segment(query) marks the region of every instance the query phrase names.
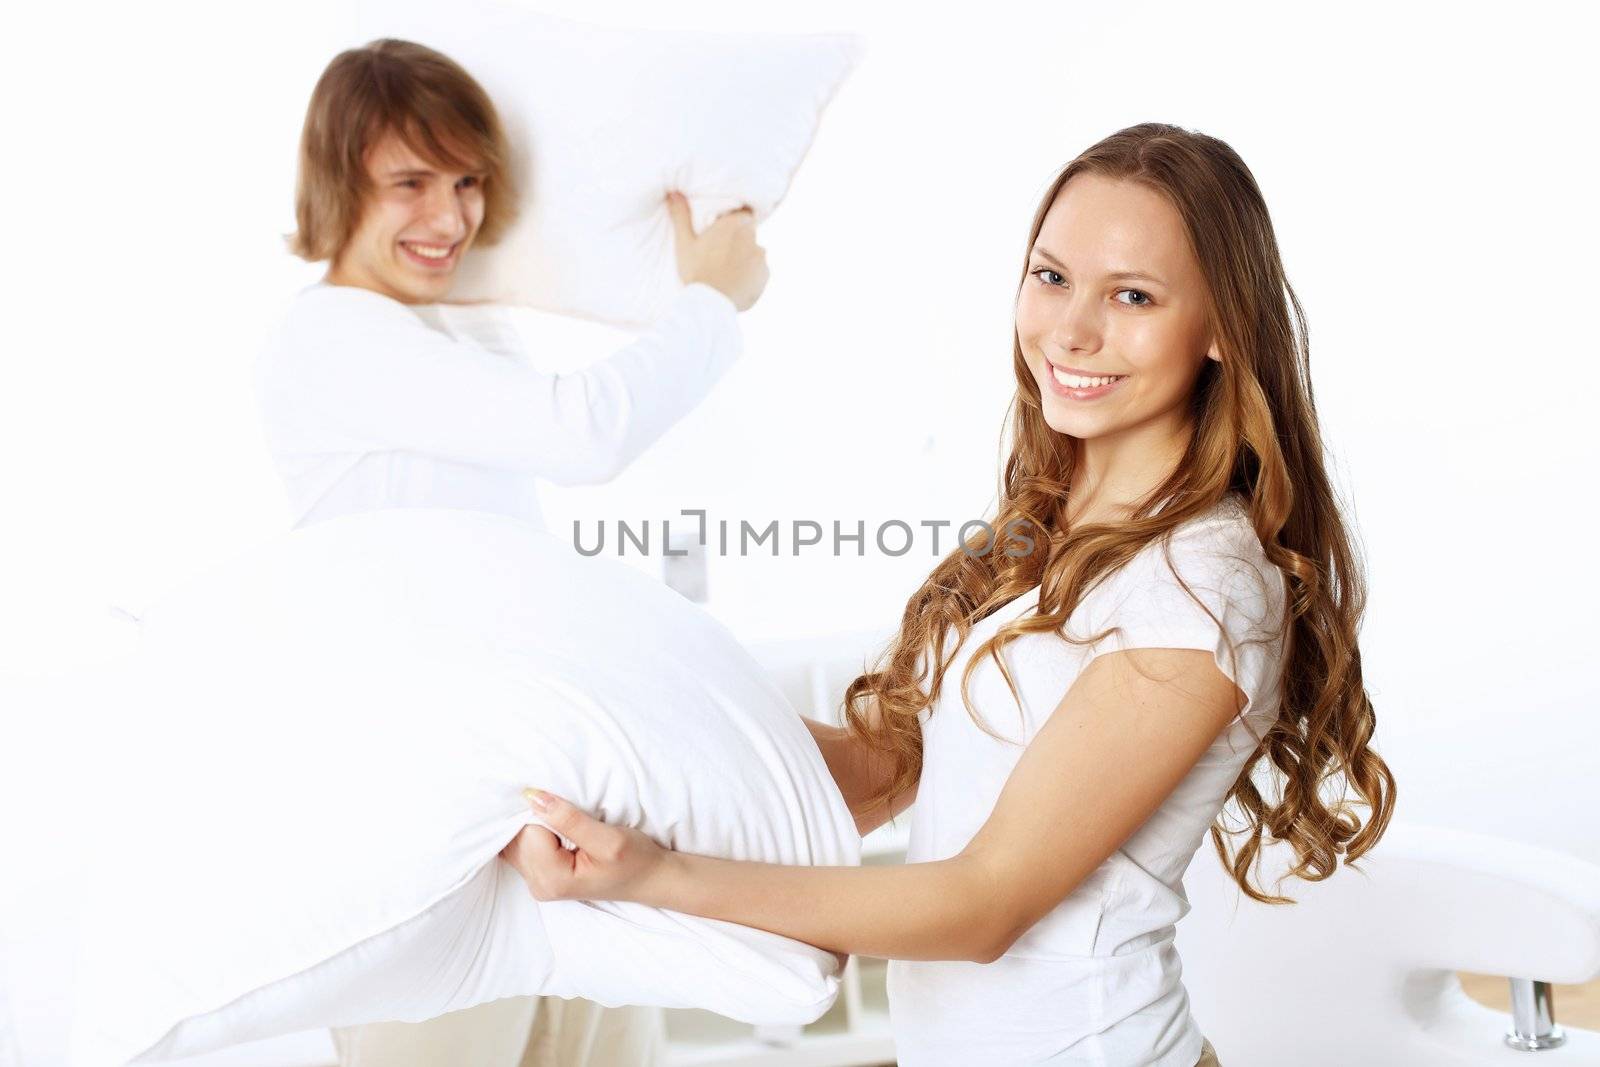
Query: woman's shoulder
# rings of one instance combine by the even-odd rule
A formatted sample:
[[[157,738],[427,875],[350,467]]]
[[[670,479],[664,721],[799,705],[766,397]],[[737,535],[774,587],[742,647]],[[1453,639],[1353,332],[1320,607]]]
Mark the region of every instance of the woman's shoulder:
[[[1265,558],[1250,515],[1248,505],[1237,493],[1231,493],[1206,510],[1179,523],[1167,535],[1153,539],[1143,547],[1136,558],[1148,561],[1165,559],[1169,556],[1197,565],[1202,565],[1236,553]]]
[[[1219,557],[1244,556],[1251,564],[1265,562],[1266,556],[1247,503],[1239,494],[1231,492],[1209,510],[1181,525],[1174,531],[1172,540],[1177,548],[1190,555],[1214,559]]]
[[[1282,633],[1288,591],[1282,575],[1267,559],[1243,501],[1229,499],[1179,524],[1165,537],[1156,538],[1141,547],[1129,560],[1092,584],[1073,611],[1072,632],[1080,638],[1115,630],[1122,647],[1199,647],[1223,631],[1231,643],[1250,643]]]
[[[1257,532],[1246,500],[1232,493],[1212,513],[1191,525],[1174,555],[1181,561],[1180,570],[1186,583],[1203,586],[1202,598],[1223,611],[1234,612],[1241,618],[1273,630],[1281,623],[1288,600],[1287,576],[1271,561]]]
[[[1142,597],[1153,591],[1190,588],[1207,600],[1277,601],[1284,588],[1281,574],[1268,558],[1253,523],[1246,501],[1232,493],[1211,508],[1175,527],[1168,536],[1152,540],[1094,590],[1098,601],[1126,605],[1130,597]]]

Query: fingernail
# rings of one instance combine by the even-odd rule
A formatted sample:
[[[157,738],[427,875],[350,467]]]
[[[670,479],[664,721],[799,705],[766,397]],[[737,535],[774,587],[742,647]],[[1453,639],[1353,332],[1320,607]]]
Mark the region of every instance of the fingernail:
[[[536,810],[543,811],[547,810],[549,805],[548,796],[543,791],[531,787],[523,789],[523,796]]]

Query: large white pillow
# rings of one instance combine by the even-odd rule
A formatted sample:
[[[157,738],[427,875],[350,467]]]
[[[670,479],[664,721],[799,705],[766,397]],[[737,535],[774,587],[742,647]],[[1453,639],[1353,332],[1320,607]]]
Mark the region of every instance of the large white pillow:
[[[681,288],[663,194],[674,188],[687,193],[697,230],[721,213],[747,203],[761,222],[777,207],[812,142],[822,111],[864,51],[861,37],[847,34],[751,34],[624,30],[590,26],[487,0],[447,4],[404,1],[362,4],[357,27],[361,42],[385,36],[412,40],[437,49],[461,64],[491,94],[513,146],[516,176],[523,191],[521,219],[498,245],[468,252],[449,298],[519,304],[627,325],[648,324]]]
[[[498,852],[532,818],[521,789],[540,785],[681,850],[791,864],[857,865],[860,837],[808,731],[770,678],[719,622],[669,588],[618,560],[583,556],[559,539],[512,518],[450,509],[397,509],[349,515],[291,532],[171,594],[144,613],[140,665],[121,709],[122,782],[83,784],[104,794],[106,820],[84,833],[95,862],[85,910],[73,1063],[86,1067],[179,1056],[280,1033],[390,1019],[414,1021],[511,995],[544,994],[711,1010],[752,1023],[805,1023],[823,1014],[837,993],[838,959],[831,953],[759,930],[626,903],[536,902]]]

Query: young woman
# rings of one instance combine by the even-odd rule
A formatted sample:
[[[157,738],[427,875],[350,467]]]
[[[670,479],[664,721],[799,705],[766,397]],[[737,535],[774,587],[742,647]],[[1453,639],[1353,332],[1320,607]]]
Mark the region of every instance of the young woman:
[[[738,315],[758,299],[769,276],[749,211],[730,212],[696,235],[682,197],[668,197],[684,289],[655,326],[622,350],[579,373],[557,376],[538,371],[505,311],[491,306],[457,319],[440,311],[464,256],[501,238],[520,208],[507,168],[510,150],[493,103],[479,84],[453,60],[418,43],[384,38],[335,56],[313,90],[303,129],[291,251],[309,262],[330,262],[324,279],[299,291],[256,364],[258,396],[269,448],[287,489],[296,527],[359,511],[408,506],[450,507],[504,513],[541,526],[538,481],[578,484],[606,481],[701,400],[740,353]],[[665,1045],[659,1008],[607,1007],[581,1000],[517,997],[418,1023],[383,1023],[334,1030],[341,1067],[577,1067],[650,1062]]]
[[[1090,148],[1060,172],[1034,217],[1014,313],[1014,440],[992,528],[1014,534],[999,545],[965,544],[942,561],[912,598],[882,663],[847,687],[845,727],[810,726],[863,833],[915,802],[906,865],[852,868],[785,867],[668,852],[638,831],[596,821],[564,799],[530,789],[535,819],[503,851],[538,899],[623,899],[768,929],[835,951],[890,958],[891,1017],[902,1066],[1044,1063],[1179,1067],[1219,1062],[1190,1013],[1173,935],[1188,907],[1181,878],[1206,832],[1245,893],[1262,902],[1285,902],[1251,886],[1247,874],[1267,834],[1295,848],[1293,875],[1318,881],[1374,846],[1393,812],[1394,778],[1369,743],[1375,724],[1356,643],[1364,586],[1325,472],[1298,303],[1285,277],[1265,203],[1248,167],[1221,140],[1153,122],[1124,129]],[[1319,787],[1339,773],[1370,811],[1366,825]],[[1231,859],[1217,817],[1233,799],[1246,824]],[[1265,756],[1283,778],[1277,803],[1264,799],[1255,769]]]

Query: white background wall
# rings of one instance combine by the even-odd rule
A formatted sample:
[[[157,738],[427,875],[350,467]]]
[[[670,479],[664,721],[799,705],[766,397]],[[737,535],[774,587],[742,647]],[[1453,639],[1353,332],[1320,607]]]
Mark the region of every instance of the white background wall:
[[[697,505],[731,521],[980,518],[993,506],[1011,375],[1009,311],[1031,213],[1052,171],[1098,137],[1150,118],[1196,128],[1228,140],[1250,164],[1271,206],[1288,271],[1309,315],[1315,388],[1334,467],[1367,551],[1372,594],[1362,648],[1379,713],[1421,729],[1471,716],[1528,722],[1542,709],[1595,705],[1592,534],[1597,344],[1593,36],[1573,5],[1015,3],[979,16],[972,5],[685,3],[537,3],[542,10],[629,25],[862,32],[871,51],[837,98],[783,208],[762,229],[774,279],[744,321],[748,354],[705,403],[620,481],[598,490],[550,492],[546,507],[558,533],[575,517],[660,518]],[[30,5],[14,16],[5,65],[4,286],[9,325],[0,372],[0,676],[71,671],[123,646],[106,605],[137,606],[194,571],[277,533],[288,516],[257,429],[248,376],[256,346],[292,292],[322,272],[283,253],[303,106],[322,66],[356,39],[353,3]],[[923,539],[912,556],[713,559],[712,608],[753,639],[889,624],[932,561]]]

